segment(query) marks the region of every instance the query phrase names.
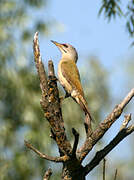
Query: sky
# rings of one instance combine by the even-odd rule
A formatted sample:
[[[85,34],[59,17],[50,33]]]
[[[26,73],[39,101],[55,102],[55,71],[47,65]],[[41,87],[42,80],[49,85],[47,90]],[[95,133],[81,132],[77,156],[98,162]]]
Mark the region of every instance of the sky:
[[[117,91],[122,91],[123,95],[124,95],[129,91],[125,88],[119,89],[117,86],[113,88],[113,84],[115,80],[120,83],[121,87],[123,83],[121,82],[122,76],[122,69],[129,57],[131,57],[134,53],[134,49],[130,47],[132,40],[129,36],[125,26],[125,22],[124,18],[118,18],[109,22],[104,18],[103,14],[98,18],[98,13],[101,6],[101,1],[91,1],[85,0],[84,3],[80,0],[74,0],[62,1],[56,0],[54,1],[49,1],[48,6],[42,16],[46,22],[49,18],[50,20],[57,21],[57,25],[54,25],[48,37],[43,41],[43,37],[41,37],[41,49],[42,55],[45,60],[52,59],[54,62],[57,70],[57,65],[60,58],[60,53],[56,46],[49,41],[54,40],[58,42],[65,43],[69,43],[73,45],[78,51],[79,59],[77,64],[80,69],[83,66],[88,56],[94,55],[97,56],[100,61],[107,70],[108,72],[112,73],[112,77],[110,77],[111,85],[112,83],[113,94],[116,95]],[[125,4],[123,0],[123,9],[125,9]],[[122,66],[123,67],[119,69],[118,66]]]
[[[115,63],[117,59],[128,55],[133,50],[128,46],[131,44],[131,40],[129,37],[125,27],[125,22],[123,18],[119,19],[118,17],[116,21],[112,20],[109,24],[102,14],[99,19],[98,12],[101,4],[96,1],[91,1],[85,0],[84,3],[80,0],[73,0],[63,1],[55,0],[50,2],[48,9],[44,13],[44,18],[51,18],[55,20],[59,23],[59,27],[53,27],[54,29],[52,30],[51,39],[55,40],[59,42],[66,42],[71,44],[75,46],[79,54],[81,63],[82,63],[82,58],[86,55],[90,55],[94,54],[98,56],[105,66],[108,68]],[[46,42],[45,50],[49,50],[46,55],[49,57],[51,53],[55,61],[59,53],[54,45],[51,44],[49,37],[48,36],[48,41],[44,41]],[[47,49],[47,45],[50,47]]]
[[[110,23],[104,18],[103,14],[98,18],[98,12],[101,5],[100,2],[102,1],[91,1],[87,0],[83,1],[79,0],[71,0],[63,1],[55,0],[49,2],[48,7],[44,13],[43,11],[42,17],[45,19],[52,19],[58,22],[57,26],[53,26],[53,28],[49,36],[44,40],[40,37],[41,48],[41,52],[44,59],[48,60],[52,58],[56,67],[60,58],[60,53],[56,47],[49,40],[54,40],[58,42],[65,43],[69,43],[73,45],[77,49],[79,56],[78,66],[80,67],[84,64],[84,60],[87,56],[92,55],[98,56],[99,59],[103,65],[109,72],[113,71],[114,72],[110,78],[111,86],[113,90],[113,95],[118,93],[122,94],[122,100],[130,89],[128,89],[121,84],[122,81],[124,81],[122,74],[122,68],[126,62],[128,57],[129,57],[134,53],[134,49],[129,47],[132,41],[129,36],[125,27],[125,20],[122,18],[118,18],[115,20],[110,21]],[[128,140],[126,140],[114,150],[117,155],[121,148],[123,152],[119,154],[121,158],[126,157],[129,151],[129,148],[125,149],[125,145],[129,146]],[[110,136],[112,139],[111,135],[113,135],[118,131],[119,127],[119,123],[116,123],[115,127],[114,125],[115,130],[114,132],[112,128],[107,135],[106,140],[107,142]],[[119,62],[121,62],[120,70],[116,67],[119,66]],[[129,88],[133,88],[132,87],[131,83]],[[114,85],[116,81],[116,86]]]

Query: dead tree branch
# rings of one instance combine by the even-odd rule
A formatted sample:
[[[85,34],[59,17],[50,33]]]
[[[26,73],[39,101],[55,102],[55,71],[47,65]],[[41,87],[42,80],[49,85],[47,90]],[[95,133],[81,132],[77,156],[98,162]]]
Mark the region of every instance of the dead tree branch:
[[[117,168],[115,171],[114,180],[116,180],[117,176],[117,171],[118,173]]]
[[[90,120],[88,115],[86,115],[85,118],[85,122],[84,123],[86,134],[86,138],[90,137],[90,136],[92,133],[92,128],[91,124],[92,120],[90,117]]]
[[[52,175],[52,170],[49,168],[45,173],[44,178],[43,176],[43,180],[49,180],[51,175]]]
[[[60,154],[62,151],[62,155],[69,154],[72,150],[70,143],[67,139],[65,132],[64,124],[63,120],[62,115],[60,104],[59,94],[57,86],[57,84],[52,61],[49,61],[48,70],[48,79],[44,68],[44,66],[41,59],[39,46],[38,39],[38,34],[36,31],[34,38],[34,42],[33,46],[34,50],[34,56],[37,70],[40,81],[42,93],[41,105],[43,110],[44,110],[44,115],[49,122],[51,126],[53,132],[56,136],[56,141],[60,151]]]
[[[35,62],[38,74],[40,81],[40,85],[42,93],[42,97],[40,102],[43,110],[45,118],[47,119],[51,127],[51,136],[55,141],[59,149],[60,157],[53,157],[42,153],[25,140],[26,147],[30,149],[40,156],[41,158],[58,163],[63,163],[62,176],[62,180],[85,180],[86,175],[94,168],[98,165],[101,160],[104,159],[107,154],[114,149],[114,147],[118,145],[123,139],[134,131],[134,125],[127,126],[131,118],[131,114],[125,116],[125,120],[124,120],[119,132],[109,144],[105,146],[102,150],[98,151],[90,162],[84,167],[82,166],[82,162],[87,155],[92,149],[96,143],[100,140],[113,123],[119,118],[122,113],[124,108],[130,101],[134,96],[134,89],[132,89],[120,104],[116,106],[110,114],[106,118],[106,119],[99,123],[98,127],[93,132],[91,125],[91,119],[88,119],[86,115],[85,120],[84,122],[86,134],[86,139],[83,145],[77,150],[79,139],[79,134],[75,129],[71,129],[74,136],[74,143],[72,148],[70,143],[67,138],[65,131],[64,123],[60,104],[59,92],[57,86],[57,79],[55,75],[53,63],[51,60],[48,63],[48,77],[43,64],[41,58],[38,39],[38,33],[35,33],[33,46]],[[45,174],[45,175],[43,180],[47,180],[51,177],[51,172],[49,169]],[[103,179],[105,179],[105,162],[104,160],[103,173]]]
[[[131,119],[131,114],[126,115],[123,117],[125,117],[123,122],[120,128],[120,132],[121,130],[126,128]]]
[[[73,128],[72,127],[72,132],[75,138],[72,151],[72,156],[76,156],[76,152],[78,144],[79,139],[79,135],[77,131]]]
[[[86,138],[86,140],[81,148],[77,151],[77,155],[80,161],[82,161],[86,156],[92,149],[95,144],[101,139],[106,132],[111,126],[120,116],[122,114],[123,110],[125,107],[130,101],[134,96],[134,89],[132,89],[120,104],[116,106],[115,107],[112,112],[108,115],[104,121],[100,123],[98,127],[90,136]]]
[[[84,169],[83,168],[83,167],[76,157],[76,151],[79,137],[75,130],[73,131],[75,138],[74,144],[73,148],[72,148],[70,143],[67,138],[65,131],[63,119],[60,104],[59,92],[57,86],[57,79],[55,76],[54,68],[53,66],[53,62],[50,60],[48,64],[48,78],[47,76],[41,59],[39,46],[38,39],[38,33],[35,33],[33,44],[34,54],[35,61],[38,74],[40,81],[40,85],[42,92],[42,98],[40,102],[43,110],[45,118],[47,119],[50,124],[51,128],[51,133],[52,133],[51,137],[55,140],[57,145],[59,149],[60,157],[51,157],[41,153],[36,149],[32,146],[27,143],[26,144],[27,147],[31,149],[35,152],[42,158],[44,158],[51,161],[60,162],[62,161],[63,163],[62,179],[67,179],[69,180],[71,176],[75,179],[83,179],[83,174],[80,170]]]
[[[86,165],[84,169],[85,169],[85,174],[88,174],[93,168],[97,166],[102,159],[111,151],[127,136],[133,132],[134,132],[134,125],[130,125],[130,126],[126,128],[121,130],[109,144],[101,150],[96,153],[96,154],[89,164]]]
[[[103,162],[103,180],[105,180],[106,174],[106,170],[105,172],[106,168],[106,159],[104,157]]]
[[[67,161],[68,156],[64,155],[66,156],[57,157],[54,157],[46,155],[47,154],[42,153],[34,147],[32,147],[34,146],[26,141],[25,142],[25,146],[33,151],[40,156],[40,158],[55,162],[63,162]]]

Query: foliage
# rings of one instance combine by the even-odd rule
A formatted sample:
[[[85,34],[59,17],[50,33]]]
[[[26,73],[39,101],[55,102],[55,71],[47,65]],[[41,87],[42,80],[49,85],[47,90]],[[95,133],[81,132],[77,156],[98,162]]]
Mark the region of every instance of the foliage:
[[[0,0],[0,30],[1,28],[0,37],[0,96],[0,137],[1,141],[0,146],[0,165],[1,179],[14,179],[18,180],[23,179],[32,179],[38,177],[40,177],[43,171],[41,170],[46,166],[44,162],[31,154],[32,153],[27,152],[24,146],[24,138],[28,139],[32,139],[35,145],[41,149],[43,149],[48,140],[48,126],[47,122],[43,120],[43,115],[41,111],[39,100],[40,98],[40,94],[39,81],[33,70],[33,64],[30,63],[33,61],[32,54],[32,37],[35,31],[40,27],[40,32],[45,33],[45,29],[43,28],[47,26],[47,22],[42,22],[40,18],[36,18],[29,11],[36,13],[39,11],[42,6],[46,9],[46,1],[38,0],[39,1],[33,0],[23,1],[13,0],[9,1],[5,0]],[[47,152],[51,144],[51,140],[49,140],[49,144],[46,150]],[[45,139],[45,142],[42,142],[42,139]]]
[[[99,11],[99,15],[103,13],[101,12],[104,12],[105,19],[106,17],[110,22],[111,18],[115,18],[118,14],[119,17],[124,17],[126,21],[126,27],[128,31],[130,36],[133,37],[134,37],[134,0],[132,0],[128,1],[126,5],[126,9],[125,10],[121,10],[123,9],[123,3],[125,2],[118,0],[102,0],[101,5],[101,7]]]

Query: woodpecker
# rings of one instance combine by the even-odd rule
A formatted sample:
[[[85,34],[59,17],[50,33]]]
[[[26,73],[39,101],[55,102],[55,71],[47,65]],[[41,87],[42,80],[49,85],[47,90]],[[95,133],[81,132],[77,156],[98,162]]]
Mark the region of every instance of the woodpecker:
[[[86,100],[84,96],[84,92],[81,83],[79,72],[76,64],[78,59],[78,54],[75,48],[71,45],[66,43],[67,44],[62,44],[55,41],[50,41],[56,45],[62,54],[61,60],[60,61],[58,65],[58,79],[61,85],[62,85],[66,92],[66,96],[65,97],[71,96],[75,101],[76,102],[80,105],[81,108],[89,118],[91,120],[92,120],[89,109],[88,110],[88,105]]]

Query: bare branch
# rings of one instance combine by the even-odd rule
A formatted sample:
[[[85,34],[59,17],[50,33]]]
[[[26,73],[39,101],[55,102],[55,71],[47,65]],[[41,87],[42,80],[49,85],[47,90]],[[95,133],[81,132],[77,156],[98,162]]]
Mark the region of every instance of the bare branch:
[[[130,102],[134,95],[134,88],[133,88],[124,99],[119,105],[121,109],[124,109],[126,105]]]
[[[31,149],[33,151],[37,154],[43,159],[44,159],[55,162],[64,162],[68,160],[68,157],[66,156],[59,157],[55,157],[49,156],[43,153],[42,153],[34,147],[32,146],[34,145],[32,145],[26,141],[24,141],[27,148]]]
[[[54,67],[52,60],[49,60],[48,65],[48,76],[55,76]]]
[[[38,33],[36,32],[35,34],[33,43],[34,55],[36,66],[40,80],[40,85],[42,92],[42,98],[40,102],[41,103],[45,118],[49,121],[51,128],[53,132],[53,135],[55,135],[55,139],[58,146],[60,152],[62,156],[70,153],[71,152],[72,152],[71,144],[70,143],[67,139],[65,132],[64,124],[63,120],[62,115],[60,104],[59,93],[57,86],[57,79],[55,76],[53,64],[53,62],[49,60],[48,67],[49,76],[48,79],[45,71],[44,66],[42,62],[40,52],[38,38]]]
[[[103,180],[105,180],[105,173],[106,163],[106,159],[104,157],[103,162]]]
[[[41,158],[46,159],[50,161],[57,162],[62,162],[63,164],[62,179],[85,179],[85,177],[93,168],[97,166],[102,159],[118,144],[127,136],[134,131],[134,125],[127,127],[128,124],[132,116],[130,115],[125,116],[125,120],[121,129],[119,132],[111,142],[101,150],[97,152],[93,159],[84,167],[81,165],[82,161],[86,156],[92,149],[95,144],[102,138],[105,133],[111,126],[121,115],[123,110],[133,97],[134,95],[134,89],[132,89],[120,104],[116,106],[103,122],[100,123],[94,132],[92,131],[91,122],[91,118],[85,116],[85,121],[86,139],[83,146],[78,150],[77,149],[79,139],[79,135],[75,129],[72,129],[72,132],[75,138],[74,143],[72,148],[70,143],[67,138],[65,131],[64,123],[60,103],[59,92],[57,86],[57,79],[55,76],[53,62],[50,60],[48,64],[48,77],[46,74],[41,58],[38,39],[38,34],[36,31],[34,38],[34,42],[33,46],[34,50],[34,55],[36,66],[38,73],[40,81],[40,85],[42,92],[42,96],[41,103],[45,118],[47,119],[51,127],[51,136],[56,142],[58,146],[60,154],[60,157],[52,157],[42,153],[35,148],[29,143],[25,141],[25,145],[30,149],[40,156]],[[50,178],[51,172],[49,169],[45,174],[45,175],[43,180],[47,180]],[[103,170],[103,180],[105,180],[105,163],[104,161]]]
[[[76,156],[76,152],[78,144],[79,139],[79,135],[77,131],[73,128],[72,127],[72,132],[75,138],[73,147],[72,152],[72,156]]]
[[[122,112],[125,107],[130,101],[134,96],[134,88],[133,88],[124,99],[121,103],[114,108],[112,112],[108,115],[104,121],[100,123],[98,127],[89,137],[90,138],[87,138],[83,145],[77,152],[77,156],[81,162],[84,158],[85,158],[87,154],[91,151],[93,147],[102,137],[115,121],[119,118],[122,113]]]
[[[129,126],[128,128],[124,129],[122,129],[108,145],[101,150],[97,152],[93,159],[92,159],[90,163],[85,166],[85,174],[88,174],[92,169],[96,167],[99,163],[110,151],[114,149],[114,147],[118,145],[123,139],[134,131],[134,125]]]
[[[87,139],[92,133],[92,128],[91,123],[92,119],[88,116],[90,115],[86,115],[85,117],[85,121],[84,123]]]
[[[131,114],[126,115],[124,116],[124,120],[120,128],[120,131],[125,128],[126,128],[131,119]]]
[[[116,180],[117,176],[117,169],[116,169],[114,177],[114,180]]]
[[[36,32],[34,36],[33,44],[34,54],[35,61],[36,63],[40,63],[41,61],[40,51],[39,47],[38,36],[38,32]]]
[[[47,94],[48,89],[47,82],[47,78],[43,63],[42,62],[41,58],[39,45],[38,38],[38,32],[36,32],[34,38],[33,42],[34,56],[35,61],[37,70],[38,72],[38,77],[39,75],[41,89],[43,93]]]
[[[51,175],[52,175],[52,171],[50,167],[45,173],[44,178],[43,176],[43,180],[49,180]]]

